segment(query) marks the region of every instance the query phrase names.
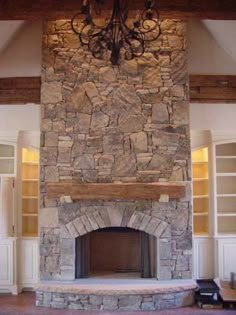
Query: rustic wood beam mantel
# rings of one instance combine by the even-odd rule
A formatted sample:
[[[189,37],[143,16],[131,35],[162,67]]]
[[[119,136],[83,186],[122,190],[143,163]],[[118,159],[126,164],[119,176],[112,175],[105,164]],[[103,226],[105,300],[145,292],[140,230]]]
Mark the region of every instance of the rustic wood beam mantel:
[[[185,197],[185,184],[181,183],[156,183],[85,183],[81,184],[65,183],[47,183],[48,191],[48,198],[59,198],[62,196],[70,196],[74,200],[103,200],[126,199],[149,199],[158,200],[161,195],[167,195],[171,199],[177,199]]]
[[[49,20],[54,19],[60,19],[71,18],[76,12],[80,11],[82,0],[39,0],[35,1],[27,0],[0,0],[0,20],[41,20],[45,19]],[[157,5],[159,9],[161,18],[179,18],[183,19],[187,18],[210,19],[236,19],[236,4],[235,0],[188,0],[158,0]],[[141,10],[144,4],[143,0],[130,1],[129,0],[129,6],[130,10]],[[103,8],[110,10],[113,2],[112,0],[104,0]]]
[[[190,75],[190,101],[193,103],[236,103],[236,75]]]
[[[16,78],[0,78],[0,104],[20,104],[33,103],[40,104],[40,97],[41,77],[18,77]]]

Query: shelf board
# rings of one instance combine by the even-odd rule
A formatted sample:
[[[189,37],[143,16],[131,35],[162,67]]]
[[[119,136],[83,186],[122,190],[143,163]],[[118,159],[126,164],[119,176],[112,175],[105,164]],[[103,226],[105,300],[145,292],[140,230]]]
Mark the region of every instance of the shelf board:
[[[232,159],[230,158],[235,159],[236,159],[236,156],[232,155],[233,156],[226,155],[228,156],[216,156],[216,159]]]
[[[199,164],[208,164],[208,161],[192,161],[192,164],[196,164],[194,165]]]
[[[38,199],[38,196],[22,196],[22,199]]]
[[[29,162],[22,162],[23,165],[40,165],[38,164],[40,163],[36,162],[31,161],[33,162],[27,161]]]
[[[193,212],[193,215],[196,216],[208,216],[208,212],[196,213]]]
[[[230,172],[224,173],[226,172],[222,173],[216,173],[216,176],[221,177],[228,177],[233,176],[231,177],[236,176],[236,173],[234,172]]]
[[[235,217],[236,215],[236,213],[217,213],[217,216],[220,217]]]
[[[23,182],[37,182],[40,180],[36,179],[22,179]]]
[[[22,213],[22,216],[25,217],[36,217],[39,215],[36,213]]]
[[[220,197],[236,197],[236,193],[234,194],[218,194],[215,196]]]
[[[34,233],[22,233],[22,236],[27,237],[38,237],[38,234]]]
[[[207,198],[210,196],[208,195],[193,195],[193,199]]]
[[[14,157],[2,157],[1,155],[0,160],[14,160],[16,158]]]
[[[207,178],[193,178],[193,182],[194,182],[197,181],[195,182],[200,181],[206,181],[209,179]]]

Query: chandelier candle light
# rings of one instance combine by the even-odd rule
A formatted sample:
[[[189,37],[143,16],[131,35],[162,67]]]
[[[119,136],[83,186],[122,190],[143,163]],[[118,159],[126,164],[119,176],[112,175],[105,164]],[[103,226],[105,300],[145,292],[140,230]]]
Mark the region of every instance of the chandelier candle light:
[[[92,17],[92,9],[93,7],[89,0],[84,0],[82,10],[85,16],[82,27],[78,24],[80,12],[78,13],[72,18],[71,23],[72,30],[78,35],[82,45],[87,45],[89,50],[95,58],[103,59],[110,55],[110,60],[113,65],[119,65],[121,57],[127,60],[130,60],[136,57],[140,57],[145,52],[145,42],[155,40],[159,37],[161,33],[159,17],[159,13],[155,6],[155,0],[146,0],[144,10],[134,21],[132,26],[128,26],[128,7],[127,0],[113,0],[113,6],[112,13],[106,25],[102,26],[95,23]],[[102,0],[95,0],[95,13],[98,17],[101,13],[101,6]]]

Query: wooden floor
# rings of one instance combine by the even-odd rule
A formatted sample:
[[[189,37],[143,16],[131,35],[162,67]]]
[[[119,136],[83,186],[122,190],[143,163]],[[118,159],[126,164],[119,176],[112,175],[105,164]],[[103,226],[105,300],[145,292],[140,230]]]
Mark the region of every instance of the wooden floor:
[[[63,310],[59,310],[44,308],[35,307],[35,297],[34,293],[23,293],[17,296],[13,296],[9,294],[0,294],[0,315],[46,315],[73,315],[77,314],[84,315],[95,314],[99,314],[106,315],[112,312],[87,312],[77,311]],[[195,306],[191,308],[184,308],[175,310],[171,310],[146,312],[136,312],[140,315],[151,315],[155,314],[164,315],[217,315],[236,315],[236,310],[202,310]],[[113,312],[112,314],[114,315],[135,314],[130,312]]]

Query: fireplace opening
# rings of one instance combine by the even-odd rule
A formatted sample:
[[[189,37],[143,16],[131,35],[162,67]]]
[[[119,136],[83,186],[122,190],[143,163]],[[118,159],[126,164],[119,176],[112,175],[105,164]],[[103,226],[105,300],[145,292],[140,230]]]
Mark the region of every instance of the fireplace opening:
[[[76,271],[75,269],[76,278],[101,277],[110,278],[151,278],[156,277],[156,237],[135,229],[123,227],[112,227],[110,228],[105,228],[94,231],[81,236],[76,239]]]

